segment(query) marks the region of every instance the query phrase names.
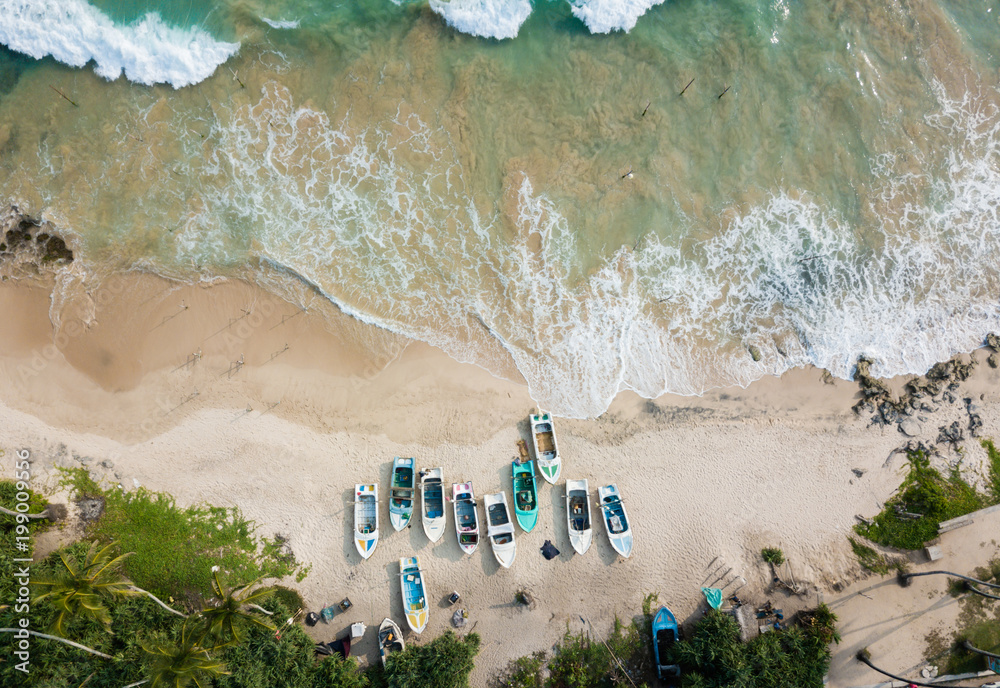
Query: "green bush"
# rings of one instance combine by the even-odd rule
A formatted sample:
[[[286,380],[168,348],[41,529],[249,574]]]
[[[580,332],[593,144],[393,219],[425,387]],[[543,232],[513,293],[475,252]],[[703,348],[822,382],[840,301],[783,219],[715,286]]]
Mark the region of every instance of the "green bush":
[[[468,677],[474,667],[473,660],[479,649],[480,637],[475,633],[460,637],[449,631],[425,645],[409,645],[404,652],[390,657],[385,670],[385,677],[390,688],[466,688],[468,684]]]
[[[716,610],[710,610],[697,625],[691,638],[676,643],[662,660],[682,666],[683,687],[726,688],[737,686],[744,688],[821,688],[830,662],[829,642],[838,640],[834,625],[837,618],[828,610],[822,607],[811,613],[811,620],[804,628],[792,627],[780,632],[764,633],[746,644],[740,641],[738,626],[733,618]]]
[[[982,440],[981,444],[987,451],[989,462],[987,470],[987,485],[993,502],[1000,503],[1000,453],[995,446],[992,440]]]
[[[123,552],[134,552],[125,560],[124,571],[135,584],[160,596],[182,599],[191,609],[198,607],[201,596],[211,592],[212,566],[219,566],[231,584],[238,585],[260,578],[280,578],[301,571],[302,567],[278,552],[272,542],[256,537],[254,524],[242,517],[238,509],[207,506],[178,507],[170,495],[141,489],[132,493],[114,488],[95,495],[105,500],[104,514],[89,529],[89,535],[104,542],[118,541]],[[81,469],[64,472],[69,477],[64,481],[93,498],[95,490],[100,490]]]
[[[913,452],[908,455],[910,469],[900,488],[899,494],[887,501],[883,510],[868,524],[855,525],[855,532],[880,545],[911,550],[922,548],[925,542],[937,536],[939,523],[977,510],[993,503],[991,496],[978,493],[961,478],[958,469],[953,469],[947,478],[931,467],[929,461],[923,452]],[[900,513],[899,510],[920,516],[916,519]]]
[[[511,662],[503,673],[495,680],[493,685],[497,688],[544,688],[545,684],[542,674],[542,669],[545,663],[546,652],[540,651],[528,656],[518,658]]]
[[[765,548],[761,550],[761,555],[764,561],[772,564],[775,566],[781,566],[785,561],[785,557],[782,550],[778,548]]]

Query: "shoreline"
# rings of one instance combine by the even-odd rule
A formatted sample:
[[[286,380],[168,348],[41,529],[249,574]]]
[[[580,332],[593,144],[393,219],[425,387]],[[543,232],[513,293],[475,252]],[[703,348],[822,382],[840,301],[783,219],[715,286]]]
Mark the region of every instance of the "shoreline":
[[[840,380],[824,383],[817,369],[802,369],[697,397],[664,396],[652,401],[621,392],[605,415],[590,421],[556,420],[565,477],[586,477],[595,486],[618,481],[636,529],[636,552],[629,561],[616,558],[603,531],[595,534],[595,552],[573,557],[560,515],[561,486],[541,488],[539,527],[530,534],[517,533],[518,558],[511,570],[499,570],[487,546],[463,558],[451,533],[432,546],[418,529],[385,534],[372,560],[361,563],[351,544],[349,499],[354,482],[386,482],[393,455],[417,456],[418,466],[444,465],[446,482],[472,479],[479,494],[509,487],[509,462],[533,404],[523,384],[497,378],[477,366],[456,362],[432,347],[389,335],[373,343],[367,326],[334,312],[304,312],[252,285],[232,280],[206,287],[178,285],[154,276],[133,274],[92,304],[68,303],[55,333],[49,320],[50,297],[46,286],[21,282],[0,284],[0,308],[11,324],[0,335],[0,447],[28,446],[35,452],[37,480],[53,489],[55,466],[83,466],[111,484],[169,492],[182,504],[202,502],[237,507],[267,535],[282,533],[299,559],[314,566],[299,588],[311,609],[350,595],[357,605],[336,624],[399,616],[399,592],[389,583],[396,558],[418,553],[427,569],[433,599],[459,589],[484,642],[472,681],[478,686],[512,659],[551,645],[567,630],[604,633],[616,617],[637,614],[644,592],[655,592],[685,620],[700,607],[700,588],[717,556],[749,583],[742,592],[759,596],[770,581],[758,554],[763,546],[783,548],[796,581],[808,589],[807,602],[864,578],[846,540],[855,514],[872,515],[899,484],[901,460],[892,453],[908,439],[893,426],[868,427],[867,415],[854,416],[858,384]],[[980,364],[961,392],[978,398],[985,437],[1000,435],[1000,372]],[[956,403],[939,409],[919,439],[964,413]],[[449,627],[447,610],[433,606],[427,638]],[[513,605],[514,592],[529,588],[538,605],[529,611]],[[536,550],[549,538],[563,554],[547,563]],[[325,639],[340,627],[320,625],[310,631]],[[979,456],[969,442],[969,463]],[[905,379],[888,382],[898,391]]]

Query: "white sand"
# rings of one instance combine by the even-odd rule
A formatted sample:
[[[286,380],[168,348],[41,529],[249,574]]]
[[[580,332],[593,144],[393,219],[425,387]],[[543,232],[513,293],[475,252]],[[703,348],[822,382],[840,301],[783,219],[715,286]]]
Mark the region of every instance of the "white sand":
[[[451,517],[443,541],[430,545],[417,522],[403,533],[392,533],[384,500],[382,538],[372,559],[362,563],[351,542],[353,484],[379,480],[384,496],[393,455],[417,456],[418,466],[444,466],[446,483],[472,479],[478,494],[510,488],[510,463],[533,403],[521,384],[496,379],[478,368],[456,363],[430,347],[379,334],[373,345],[369,329],[317,305],[307,314],[246,284],[229,283],[211,288],[170,286],[154,277],[135,277],[97,304],[73,302],[61,312],[64,337],[52,348],[46,289],[0,284],[0,387],[0,448],[31,448],[38,484],[53,485],[55,465],[85,465],[108,482],[170,492],[182,504],[201,502],[238,506],[266,535],[285,534],[299,559],[313,564],[311,573],[299,587],[312,610],[350,596],[355,608],[313,634],[327,640],[356,620],[375,626],[387,614],[403,622],[396,565],[400,556],[420,555],[433,605],[425,640],[449,628],[445,596],[457,589],[483,642],[473,679],[479,686],[513,658],[549,647],[568,629],[607,633],[616,614],[627,619],[639,613],[644,592],[655,592],[684,620],[701,609],[700,586],[731,568],[725,580],[744,575],[750,584],[739,593],[760,601],[770,574],[758,555],[763,546],[780,546],[791,564],[783,573],[811,592],[796,604],[808,606],[861,576],[846,539],[856,514],[873,515],[901,481],[901,456],[886,464],[887,455],[907,439],[894,429],[869,428],[849,410],[857,388],[851,383],[822,384],[819,371],[805,370],[696,398],[665,397],[652,403],[624,393],[600,420],[556,422],[566,478],[588,478],[592,487],[617,481],[635,529],[635,552],[629,561],[616,557],[599,525],[589,554],[574,557],[566,533],[562,486],[540,488],[540,523],[532,534],[517,533],[518,555],[512,570],[499,569],[487,545],[465,558],[456,544]],[[996,433],[1000,417],[995,390],[999,373],[982,366],[973,382],[988,435]],[[924,424],[931,440],[940,425],[960,417],[958,402]],[[526,587],[538,601],[531,611],[514,605],[515,591]],[[552,562],[543,559],[538,548],[549,538],[563,553]],[[370,659],[377,656],[373,631],[355,648]],[[853,679],[875,683],[839,662],[834,667]],[[981,460],[982,450],[969,442],[969,462]],[[183,366],[199,348],[203,358]],[[229,370],[242,354],[245,366]]]

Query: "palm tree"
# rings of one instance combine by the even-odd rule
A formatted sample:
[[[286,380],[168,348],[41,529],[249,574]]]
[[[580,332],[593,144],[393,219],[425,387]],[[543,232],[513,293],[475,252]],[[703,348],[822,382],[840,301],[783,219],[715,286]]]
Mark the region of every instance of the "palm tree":
[[[207,648],[201,646],[200,641],[188,632],[186,620],[177,643],[162,642],[151,645],[143,645],[143,649],[153,656],[150,668],[150,688],[184,688],[192,684],[198,688],[204,688],[211,685],[211,678],[228,674],[223,663],[212,658]]]
[[[60,551],[59,556],[65,570],[50,578],[32,581],[32,585],[48,591],[36,595],[35,602],[47,599],[58,610],[49,630],[58,635],[65,636],[65,623],[69,618],[86,617],[92,618],[103,624],[109,633],[111,620],[103,601],[139,594],[128,579],[120,575],[119,566],[127,555],[112,558],[111,551],[113,544],[100,548],[96,541],[91,544],[81,568],[67,557],[66,553]]]
[[[167,611],[182,617],[187,616],[168,606],[153,594],[136,586],[120,572],[120,564],[131,552],[112,558],[113,542],[100,549],[99,542],[93,541],[86,555],[82,567],[77,565],[68,558],[65,552],[60,551],[59,556],[65,570],[52,577],[32,581],[32,585],[47,590],[34,598],[35,602],[46,599],[55,606],[58,612],[49,630],[59,635],[65,635],[65,624],[68,619],[79,617],[89,617],[101,622],[111,634],[110,617],[104,604],[105,600],[137,595],[146,595]]]
[[[214,640],[213,647],[221,647],[227,644],[241,641],[240,628],[245,625],[254,625],[274,631],[274,626],[256,617],[246,608],[254,608],[269,614],[255,603],[273,594],[273,588],[250,589],[261,580],[257,579],[247,584],[228,589],[224,588],[216,570],[213,574],[212,586],[215,597],[214,603],[203,608],[201,612],[206,622],[203,638]]]

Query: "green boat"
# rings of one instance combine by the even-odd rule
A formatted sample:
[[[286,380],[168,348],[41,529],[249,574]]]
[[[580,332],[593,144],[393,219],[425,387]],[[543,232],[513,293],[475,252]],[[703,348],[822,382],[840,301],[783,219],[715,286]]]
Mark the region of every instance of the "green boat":
[[[518,523],[525,532],[531,532],[536,525],[538,518],[538,503],[534,467],[531,461],[520,463],[515,460],[512,464],[512,474],[514,497],[515,512]]]

